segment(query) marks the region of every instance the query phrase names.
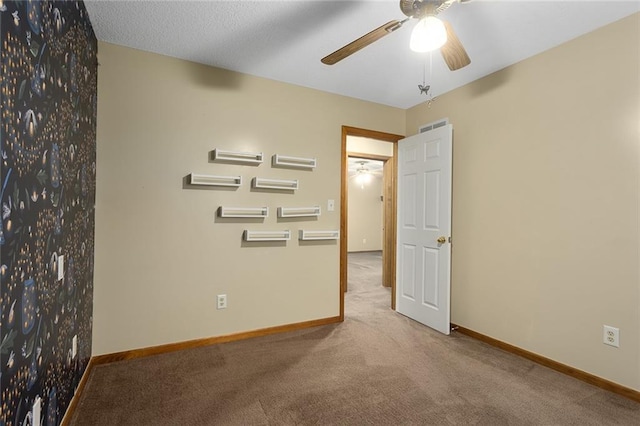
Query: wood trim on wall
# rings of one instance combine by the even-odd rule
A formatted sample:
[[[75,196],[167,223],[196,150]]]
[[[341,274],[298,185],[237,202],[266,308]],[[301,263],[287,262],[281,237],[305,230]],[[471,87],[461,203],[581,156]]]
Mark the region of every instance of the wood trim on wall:
[[[67,426],[70,422],[79,402],[80,396],[84,390],[86,384],[90,375],[91,371],[95,364],[93,356],[89,361],[81,379],[76,389],[68,407],[61,421],[60,426]]]
[[[466,328],[452,323],[451,325],[453,329],[463,334],[486,343],[490,345],[519,356],[564,374],[608,391],[618,394],[637,402],[640,402],[640,391],[629,388],[567,365],[507,343]]]
[[[393,192],[394,196],[393,205],[393,227],[394,249],[397,232],[395,228],[397,211],[397,142],[405,137],[400,135],[370,130],[347,126],[342,126],[341,165],[341,192],[340,201],[341,205],[340,214],[340,318],[344,321],[344,293],[347,288],[348,253],[347,249],[348,223],[348,209],[347,205],[348,195],[348,155],[373,157],[368,154],[347,152],[347,136],[358,136],[393,143],[393,148],[394,156],[387,161],[392,161],[394,173],[393,180]],[[395,310],[395,274],[393,274],[393,280],[391,288],[392,296],[391,307]],[[395,248],[391,254],[394,267],[395,265]]]
[[[394,203],[395,197],[394,192],[395,170],[390,156],[383,164],[383,175],[382,179],[383,183],[383,228],[382,277],[382,285],[389,288],[393,287],[394,276],[390,273],[393,271],[393,255],[395,244],[394,232],[395,227],[394,214]]]
[[[356,136],[395,143],[399,140],[405,138],[405,136],[383,132],[360,128],[347,126],[342,126],[343,134],[347,134],[350,136]]]
[[[383,161],[385,161],[391,158],[390,156],[373,154],[363,153],[359,152],[349,151],[347,153],[347,157],[352,157],[368,159]]]
[[[391,232],[392,234],[394,248],[389,255],[390,261],[393,265],[397,265],[397,211],[398,189],[397,191],[398,183],[398,144],[396,140],[393,147],[393,158],[391,159],[394,172],[392,176],[393,184],[393,203],[392,222],[394,225]],[[391,308],[396,311],[396,274],[394,273],[392,277],[392,284],[391,289],[392,295]],[[394,271],[395,273],[395,266]]]
[[[340,228],[339,273],[340,288],[339,289],[339,314],[341,321],[344,321],[344,292],[346,291],[347,279],[347,267],[346,263],[348,258],[348,243],[347,234],[348,230],[346,216],[347,218],[348,180],[348,169],[347,136],[350,134],[347,127],[343,126],[341,140],[341,182],[340,205]]]
[[[182,350],[195,348],[217,344],[231,342],[298,330],[313,327],[341,322],[339,316],[314,320],[248,331],[231,334],[167,344],[143,348],[96,356],[92,358],[95,365],[139,358]]]

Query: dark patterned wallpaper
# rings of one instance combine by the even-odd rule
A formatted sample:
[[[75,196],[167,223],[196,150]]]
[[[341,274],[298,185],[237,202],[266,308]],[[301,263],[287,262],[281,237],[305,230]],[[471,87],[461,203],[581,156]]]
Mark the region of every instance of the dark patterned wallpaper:
[[[40,424],[55,425],[60,423],[91,355],[93,281],[95,180],[96,152],[97,42],[83,3],[72,1],[0,1],[1,65],[2,80],[0,90],[2,111],[0,131],[1,167],[0,277],[1,281],[0,308],[1,425],[34,424],[39,416],[33,402],[41,401]],[[64,259],[63,278],[58,280],[61,255]],[[77,335],[77,356],[72,355],[73,337]]]

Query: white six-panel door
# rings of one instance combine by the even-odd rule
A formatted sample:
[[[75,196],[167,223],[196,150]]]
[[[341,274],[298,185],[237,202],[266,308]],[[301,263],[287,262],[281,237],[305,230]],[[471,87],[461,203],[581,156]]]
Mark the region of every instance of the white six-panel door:
[[[398,148],[397,282],[396,299],[396,308],[398,312],[441,332],[448,335],[450,331],[450,297],[451,227],[452,125],[448,125],[398,141]]]

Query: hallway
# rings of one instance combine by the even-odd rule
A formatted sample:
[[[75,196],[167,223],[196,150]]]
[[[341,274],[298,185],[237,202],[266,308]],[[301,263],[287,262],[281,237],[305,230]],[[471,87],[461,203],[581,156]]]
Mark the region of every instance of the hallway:
[[[391,304],[391,288],[382,286],[382,251],[376,251],[374,252],[353,252],[348,254],[348,290],[345,296],[345,317],[362,319],[368,315],[374,315],[389,311]]]

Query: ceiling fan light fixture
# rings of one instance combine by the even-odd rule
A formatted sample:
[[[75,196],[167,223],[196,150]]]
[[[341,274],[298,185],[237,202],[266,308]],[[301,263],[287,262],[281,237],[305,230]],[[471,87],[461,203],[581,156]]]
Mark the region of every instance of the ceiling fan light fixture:
[[[371,181],[373,176],[370,171],[365,165],[368,161],[358,161],[359,166],[356,171],[355,179],[356,183],[360,185],[363,190],[366,183],[367,185]]]
[[[412,32],[410,42],[410,48],[412,51],[421,53],[431,51],[441,47],[447,42],[447,32],[444,23],[439,19],[434,16],[428,16],[418,21]]]
[[[368,170],[369,169],[359,169],[355,178],[356,182],[360,185],[361,189],[364,189],[365,185],[369,184],[372,180],[372,176]]]

